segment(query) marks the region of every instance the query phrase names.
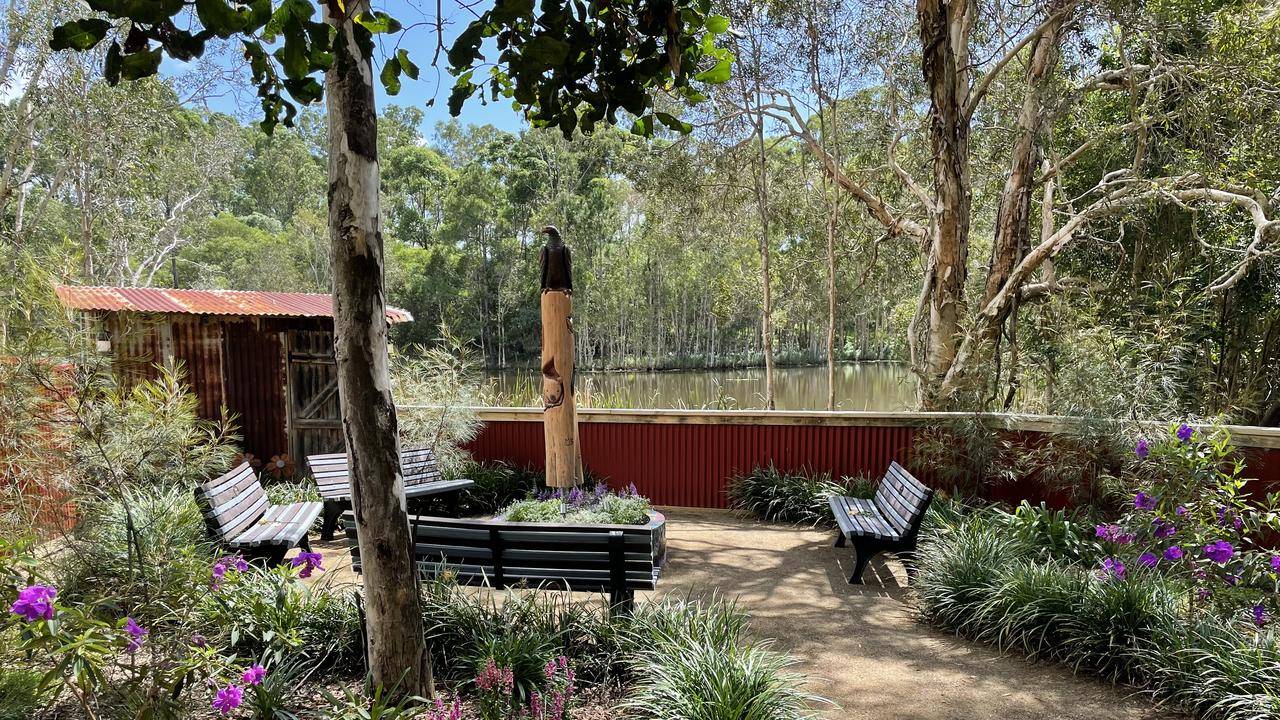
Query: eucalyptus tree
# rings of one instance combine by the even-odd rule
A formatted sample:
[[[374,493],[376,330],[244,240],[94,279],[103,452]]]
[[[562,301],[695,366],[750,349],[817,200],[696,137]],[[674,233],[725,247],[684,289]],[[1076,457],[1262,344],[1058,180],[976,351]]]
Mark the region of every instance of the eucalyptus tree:
[[[400,472],[396,417],[389,384],[373,58],[380,35],[394,51],[383,59],[377,77],[391,95],[399,91],[403,77],[417,78],[418,68],[398,42],[401,24],[366,0],[313,2],[306,0],[169,0],[141,3],[130,0],[90,0],[90,9],[106,15],[82,18],[54,28],[51,44],[56,49],[90,50],[106,42],[103,72],[110,83],[156,75],[164,56],[185,61],[202,55],[211,40],[239,40],[261,100],[264,131],[293,122],[297,105],[327,99],[329,228],[332,246],[336,354],[344,432],[352,469],[353,506],[360,533],[367,615],[369,662],[374,681],[403,695],[433,691],[417,600],[417,579]],[[464,29],[446,55],[456,81],[448,104],[455,115],[467,99],[485,90],[522,106],[534,126],[557,127],[566,134],[619,120],[619,111],[633,115],[638,133],[651,132],[655,121],[681,126],[673,116],[653,111],[652,93],[663,91],[697,101],[699,81],[724,80],[733,56],[715,45],[715,36],[727,23],[710,13],[710,0],[607,2],[543,2],[536,12],[534,0],[499,0]],[[475,77],[486,39],[495,42],[500,54],[485,78]]]
[[[1271,127],[1276,120],[1242,108],[1267,103],[1278,81],[1273,64],[1261,58],[1240,62],[1256,48],[1274,47],[1275,14],[1256,1],[1230,4],[1093,3],[1082,0],[1046,0],[1019,6],[976,0],[916,0],[913,14],[904,2],[860,6],[862,20],[850,45],[872,44],[864,62],[864,83],[889,89],[886,113],[891,126],[879,160],[863,164],[835,157],[821,141],[814,110],[819,103],[794,76],[766,89],[770,101],[738,109],[769,119],[802,142],[855,204],[890,233],[921,244],[923,279],[909,338],[914,367],[921,380],[920,405],[931,408],[971,405],[1017,307],[1079,286],[1075,280],[1057,276],[1052,260],[1065,249],[1157,203],[1189,208],[1215,206],[1233,213],[1236,237],[1228,242],[1238,256],[1208,281],[1208,291],[1229,289],[1268,256],[1277,231],[1275,181],[1260,174],[1238,174],[1229,157],[1217,158],[1229,137],[1157,156],[1152,151],[1165,142],[1165,126],[1178,126],[1195,116],[1203,102],[1220,102]],[[994,209],[974,202],[992,176],[975,176],[975,141],[985,143],[1003,179],[996,183]],[[987,213],[992,212],[989,260],[975,289],[969,287],[971,235],[986,231]],[[898,74],[904,62],[919,66],[918,87]],[[895,110],[927,106],[921,121]]]

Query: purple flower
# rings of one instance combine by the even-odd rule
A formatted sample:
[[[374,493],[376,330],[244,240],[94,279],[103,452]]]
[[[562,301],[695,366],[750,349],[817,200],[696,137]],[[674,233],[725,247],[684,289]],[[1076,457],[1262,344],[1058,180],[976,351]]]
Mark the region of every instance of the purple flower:
[[[126,617],[125,631],[131,636],[125,651],[131,654],[137,651],[141,646],[143,642],[143,638],[149,633],[149,630],[137,624],[132,617]]]
[[[32,585],[20,591],[17,600],[11,605],[10,610],[13,614],[22,617],[28,622],[33,622],[39,619],[51,620],[55,612],[53,601],[57,594],[57,590],[53,587],[40,585]]]
[[[1152,510],[1156,507],[1156,502],[1155,498],[1148,495],[1144,492],[1139,491],[1134,498],[1134,508],[1140,510]]]
[[[597,501],[603,497],[608,494],[609,490],[608,486],[602,482],[595,486],[594,492],[594,496]]]
[[[1254,606],[1252,610],[1253,621],[1256,627],[1261,628],[1268,624],[1268,617],[1264,606],[1260,603]]]
[[[1148,441],[1144,437],[1138,440],[1135,450],[1136,456],[1140,459],[1144,459],[1148,457],[1150,450]]]
[[[1104,559],[1102,565],[1103,577],[1113,576],[1117,579],[1123,580],[1125,576],[1126,570],[1125,565],[1120,561],[1109,557]]]
[[[1175,516],[1182,517],[1186,515],[1188,511],[1186,507],[1179,505],[1175,510]]]
[[[1184,442],[1190,441],[1193,437],[1194,431],[1191,427],[1184,422],[1179,427],[1176,432],[1176,435],[1178,439]]]
[[[1181,559],[1184,554],[1183,550],[1178,546],[1169,546],[1163,553],[1164,559],[1171,561],[1176,561]]]
[[[299,578],[309,578],[314,570],[324,571],[322,564],[322,554],[313,552],[300,552],[291,562],[292,567],[303,567],[299,574]]]
[[[243,690],[237,685],[233,683],[223,688],[219,689],[212,703],[212,707],[224,716],[233,711],[241,705],[243,701]]]
[[[199,648],[203,648],[207,647],[207,639],[201,634],[192,634],[190,640],[190,644],[195,647]]]
[[[633,481],[627,485],[624,491],[624,495],[630,497],[639,497],[639,492]]]
[[[1207,572],[1202,568],[1196,567],[1192,572],[1193,577],[1197,579],[1202,580],[1207,577]]]
[[[1212,592],[1206,588],[1200,588],[1197,592],[1197,598],[1201,601],[1206,601],[1212,596]]]
[[[250,686],[260,685],[266,676],[266,670],[261,664],[254,664],[243,672],[241,679],[244,684]]]
[[[1132,533],[1126,533],[1119,525],[1113,524],[1096,526],[1096,536],[1102,540],[1112,542],[1123,545],[1132,543],[1136,536]]]
[[[1154,528],[1153,535],[1159,539],[1166,539],[1173,536],[1177,531],[1176,526],[1162,518],[1157,517],[1152,523]]]
[[[1223,578],[1224,583],[1228,586],[1235,586],[1240,581],[1240,576],[1235,574],[1226,574]]]
[[[1280,572],[1280,555],[1276,555],[1271,557],[1270,561],[1270,565],[1273,571]]]
[[[1233,515],[1232,521],[1234,528],[1238,531],[1242,530],[1244,524],[1242,518],[1238,515]]]
[[[1234,547],[1230,542],[1223,540],[1219,540],[1204,546],[1203,551],[1205,556],[1212,561],[1220,564],[1224,564],[1230,560],[1234,555]]]
[[[1149,568],[1153,568],[1159,563],[1159,557],[1150,552],[1144,552],[1138,557],[1138,562],[1145,567]]]

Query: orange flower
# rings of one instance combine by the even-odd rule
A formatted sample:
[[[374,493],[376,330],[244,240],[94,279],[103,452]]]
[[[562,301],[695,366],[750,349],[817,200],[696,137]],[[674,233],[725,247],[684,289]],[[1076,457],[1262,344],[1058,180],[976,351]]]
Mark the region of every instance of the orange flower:
[[[255,470],[261,469],[262,461],[251,453],[240,453],[235,456],[232,467],[238,467],[241,463],[248,462],[251,467]]]
[[[267,470],[277,479],[290,478],[294,476],[295,470],[295,465],[293,460],[287,454],[273,455],[267,466]]]

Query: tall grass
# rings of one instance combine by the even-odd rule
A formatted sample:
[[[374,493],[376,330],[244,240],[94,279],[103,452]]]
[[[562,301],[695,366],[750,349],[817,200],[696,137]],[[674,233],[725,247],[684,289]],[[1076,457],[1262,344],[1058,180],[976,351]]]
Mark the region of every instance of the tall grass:
[[[835,526],[828,499],[830,495],[845,495],[868,498],[875,494],[875,481],[862,477],[846,477],[836,481],[827,473],[784,472],[771,465],[756,468],[749,473],[731,478],[726,491],[730,506],[765,520],[817,526]]]
[[[917,584],[920,618],[946,629],[1034,657],[1062,662],[1079,671],[1090,671],[1112,681],[1132,684],[1202,717],[1241,720],[1280,716],[1280,641],[1274,629],[1258,630],[1238,619],[1208,615],[1190,619],[1187,589],[1155,573],[1132,568],[1126,579],[1102,579],[1094,573],[1092,560],[1081,561],[1072,543],[1065,543],[1055,552],[1036,547],[1027,534],[1009,531],[1018,525],[1002,510],[982,510],[959,514],[930,526],[920,547]],[[1045,523],[1023,520],[1042,529]],[[1049,543],[1062,535],[1050,532]]]

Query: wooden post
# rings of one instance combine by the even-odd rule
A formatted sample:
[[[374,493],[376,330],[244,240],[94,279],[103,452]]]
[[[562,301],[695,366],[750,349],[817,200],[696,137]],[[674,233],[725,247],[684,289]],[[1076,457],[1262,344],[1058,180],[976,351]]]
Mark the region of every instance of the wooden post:
[[[549,226],[543,229],[549,241],[540,252],[541,284],[542,361],[542,394],[547,487],[572,488],[582,481],[581,461],[574,394],[574,340],[572,324],[572,298],[571,255],[555,227]]]

